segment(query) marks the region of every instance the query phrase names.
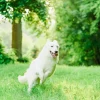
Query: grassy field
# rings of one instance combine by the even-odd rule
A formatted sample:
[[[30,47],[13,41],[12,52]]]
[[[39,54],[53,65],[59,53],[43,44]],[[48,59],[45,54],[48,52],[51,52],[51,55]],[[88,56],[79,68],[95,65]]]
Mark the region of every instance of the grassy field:
[[[0,65],[0,100],[100,100],[100,67],[70,67],[63,65],[61,65],[57,66],[55,73],[48,79],[47,80],[44,84],[40,86],[37,86],[32,90],[32,94],[30,96],[27,92],[27,84],[20,84],[17,80],[17,76],[24,73],[29,64],[18,64],[12,65],[14,64],[11,64],[7,65]]]

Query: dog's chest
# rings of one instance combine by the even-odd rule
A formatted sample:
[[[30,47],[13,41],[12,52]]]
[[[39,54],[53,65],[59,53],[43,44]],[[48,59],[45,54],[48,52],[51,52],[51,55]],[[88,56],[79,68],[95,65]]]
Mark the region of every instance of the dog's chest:
[[[49,71],[47,70],[52,71],[55,69],[56,61],[54,60],[49,59],[51,60],[45,60],[43,63],[42,67],[44,72]]]

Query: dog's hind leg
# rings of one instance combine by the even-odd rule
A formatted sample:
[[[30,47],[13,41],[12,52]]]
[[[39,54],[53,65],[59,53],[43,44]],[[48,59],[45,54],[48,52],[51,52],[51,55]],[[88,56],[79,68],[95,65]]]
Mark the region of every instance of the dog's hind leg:
[[[37,83],[36,81],[38,77],[33,77],[29,79],[28,80],[28,93],[30,93],[32,89]]]

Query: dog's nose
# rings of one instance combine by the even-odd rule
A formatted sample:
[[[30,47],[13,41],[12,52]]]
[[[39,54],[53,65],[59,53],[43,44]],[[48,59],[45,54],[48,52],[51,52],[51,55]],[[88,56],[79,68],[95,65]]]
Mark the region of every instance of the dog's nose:
[[[58,51],[55,51],[55,53],[58,53]]]

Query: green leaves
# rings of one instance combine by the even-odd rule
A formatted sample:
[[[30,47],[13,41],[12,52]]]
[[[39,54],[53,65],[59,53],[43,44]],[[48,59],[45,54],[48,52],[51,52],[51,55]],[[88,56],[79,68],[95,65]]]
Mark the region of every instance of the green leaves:
[[[41,20],[45,21],[46,19],[46,9],[45,2],[44,2],[40,0],[9,0],[7,1],[4,0],[0,1],[0,14],[4,15],[6,18],[11,18],[9,19],[18,18],[22,18],[25,13],[25,9],[27,9],[31,12],[33,12],[37,14]]]
[[[81,64],[85,64],[89,65],[94,64],[100,64],[100,44],[100,0],[69,0],[65,0],[62,2],[58,1],[62,4],[55,5],[58,9],[56,10],[57,20],[57,31],[59,32],[58,36],[62,47],[61,48],[61,54],[59,54],[64,56],[60,56],[64,59],[64,63],[69,64],[77,64],[75,65]],[[62,40],[61,38],[62,36]]]
[[[14,58],[10,57],[8,54],[4,53],[4,48],[0,42],[0,64],[6,64],[12,62],[14,62]]]

